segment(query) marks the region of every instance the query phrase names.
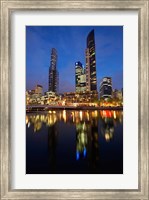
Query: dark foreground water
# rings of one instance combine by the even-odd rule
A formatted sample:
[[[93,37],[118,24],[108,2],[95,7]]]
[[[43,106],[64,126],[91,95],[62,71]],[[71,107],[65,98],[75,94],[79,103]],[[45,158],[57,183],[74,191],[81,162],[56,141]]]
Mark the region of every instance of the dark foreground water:
[[[48,113],[28,114],[26,116],[26,173],[29,174],[123,174],[123,111],[111,111],[107,110],[101,111],[63,111],[49,111]]]

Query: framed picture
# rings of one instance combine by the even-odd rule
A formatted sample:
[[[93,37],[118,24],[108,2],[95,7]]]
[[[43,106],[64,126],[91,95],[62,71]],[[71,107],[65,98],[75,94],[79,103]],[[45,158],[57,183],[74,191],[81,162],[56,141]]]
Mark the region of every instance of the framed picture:
[[[143,199],[148,199],[148,118],[148,56],[148,36],[149,32],[148,27],[148,1],[36,1],[1,1],[1,137],[1,199]]]

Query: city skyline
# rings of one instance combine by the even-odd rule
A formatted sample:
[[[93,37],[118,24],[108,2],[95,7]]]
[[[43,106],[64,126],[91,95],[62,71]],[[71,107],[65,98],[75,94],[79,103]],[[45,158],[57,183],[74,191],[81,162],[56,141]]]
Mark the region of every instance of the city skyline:
[[[59,72],[59,93],[68,92],[75,92],[75,64],[78,60],[86,67],[86,40],[89,33],[94,29],[95,33],[96,62],[97,76],[97,90],[99,93],[99,84],[101,80],[104,76],[108,76],[112,77],[113,83],[113,88],[119,89],[123,88],[123,30],[122,26],[116,26],[112,27],[108,26],[97,26],[69,27],[47,27],[28,26],[26,30],[26,89],[28,90],[34,88],[38,84],[42,85],[44,92],[48,90],[48,79],[50,60],[51,49],[54,48],[57,50],[58,58],[57,65],[57,69]]]

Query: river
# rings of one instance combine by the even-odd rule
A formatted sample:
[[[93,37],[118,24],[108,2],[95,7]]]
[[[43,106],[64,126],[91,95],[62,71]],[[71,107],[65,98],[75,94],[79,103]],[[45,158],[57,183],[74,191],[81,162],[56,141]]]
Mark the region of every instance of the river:
[[[28,113],[26,116],[26,173],[29,174],[123,174],[123,111],[105,110],[84,111],[74,110],[56,110],[52,111],[35,113]]]

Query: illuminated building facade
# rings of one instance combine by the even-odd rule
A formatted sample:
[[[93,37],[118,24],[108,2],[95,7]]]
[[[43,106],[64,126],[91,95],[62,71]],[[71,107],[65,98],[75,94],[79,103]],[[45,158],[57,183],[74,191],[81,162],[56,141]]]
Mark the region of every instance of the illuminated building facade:
[[[89,50],[87,47],[86,52],[86,89],[87,91],[91,91],[90,82],[90,63],[89,54]]]
[[[97,91],[97,86],[96,69],[96,64],[95,47],[95,43],[94,30],[93,30],[88,34],[87,41],[86,58],[86,68],[87,84],[86,82],[87,86],[87,91]]]
[[[112,81],[111,77],[104,77],[101,82],[100,85],[100,90],[99,88],[100,92],[99,90],[100,95],[100,99],[102,97],[107,98],[111,98],[112,96]]]
[[[93,91],[94,92],[89,92],[85,91],[87,92],[78,92],[80,93],[74,92],[70,92],[64,93],[63,101],[64,99],[66,102],[67,103],[81,103],[85,105],[87,102],[87,104],[94,103],[98,98],[98,93]]]
[[[35,94],[35,90],[28,90],[27,92],[26,90],[26,95],[29,95],[27,96]]]
[[[51,60],[49,70],[49,91],[51,91],[57,93],[58,93],[59,83],[59,74],[57,70],[57,52],[55,48],[52,48],[51,55]]]
[[[86,91],[86,76],[85,69],[82,64],[82,63],[78,61],[78,62],[75,63],[75,78],[76,92],[82,92]]]
[[[35,89],[35,93],[38,94],[42,95],[43,91],[43,87],[40,85],[36,85]]]
[[[119,90],[115,89],[115,91],[114,89],[112,94],[113,98],[120,100],[124,99],[123,98],[123,95],[121,90]]]

